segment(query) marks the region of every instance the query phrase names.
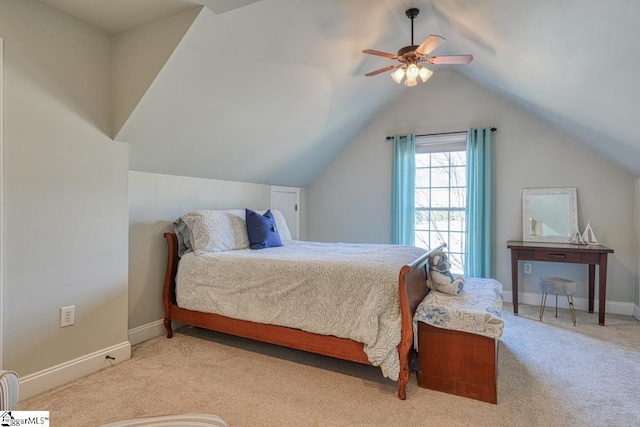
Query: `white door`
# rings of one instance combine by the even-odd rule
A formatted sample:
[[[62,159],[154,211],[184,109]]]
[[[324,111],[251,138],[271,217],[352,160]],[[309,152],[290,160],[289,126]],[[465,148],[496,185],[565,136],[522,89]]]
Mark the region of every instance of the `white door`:
[[[271,209],[279,210],[283,214],[294,240],[299,240],[300,230],[300,189],[295,187],[271,186],[271,198],[270,205]]]

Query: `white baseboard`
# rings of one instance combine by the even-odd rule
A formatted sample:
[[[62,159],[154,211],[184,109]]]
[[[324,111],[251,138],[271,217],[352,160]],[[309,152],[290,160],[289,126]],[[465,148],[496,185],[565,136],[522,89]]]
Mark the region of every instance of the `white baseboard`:
[[[634,305],[633,312],[633,317],[640,321],[640,307],[638,305]]]
[[[606,301],[606,313],[626,315],[632,316],[639,318],[637,314],[639,314],[636,306],[632,303],[611,301]],[[541,302],[541,294],[539,293],[519,292],[519,303],[539,306]],[[588,298],[578,298],[574,297],[574,305],[576,309],[585,311],[588,310]],[[566,297],[558,296],[558,308],[569,308],[567,299]],[[511,303],[512,301],[512,291],[504,291],[503,296],[504,302]],[[555,299],[551,294],[547,299],[547,303],[548,305],[552,297],[551,303],[555,306]],[[594,311],[598,311],[599,299],[594,299]]]
[[[100,350],[95,352],[58,365],[20,378],[20,387],[19,396],[20,400],[28,398],[40,393],[82,377],[106,367],[108,367],[128,359],[131,357],[131,344],[127,341],[111,347]],[[107,354],[116,360],[106,359]]]
[[[131,354],[131,346],[165,334],[163,320],[159,320],[128,330],[128,341],[78,358],[38,372],[20,378],[20,400],[22,400],[87,375],[98,370],[130,358]],[[183,325],[178,322],[172,322],[174,331]],[[106,359],[107,355],[115,358],[115,360]]]
[[[165,335],[163,320],[159,320],[128,330],[128,339],[132,346],[161,335]]]
[[[131,329],[128,332],[128,339],[132,346],[156,337],[162,335],[166,335],[166,331],[164,327],[164,320],[159,320]],[[172,321],[172,330],[175,331],[185,325],[180,322]]]

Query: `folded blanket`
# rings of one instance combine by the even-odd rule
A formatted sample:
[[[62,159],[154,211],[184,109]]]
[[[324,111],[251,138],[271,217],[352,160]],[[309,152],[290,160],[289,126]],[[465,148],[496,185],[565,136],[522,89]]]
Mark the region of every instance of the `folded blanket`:
[[[467,278],[465,289],[459,296],[450,295],[438,292],[430,292],[419,305],[414,315],[414,336],[417,341],[417,322],[423,322],[436,327],[477,334],[497,339],[503,334],[504,321],[501,317],[503,305],[503,285],[495,279],[477,278]]]

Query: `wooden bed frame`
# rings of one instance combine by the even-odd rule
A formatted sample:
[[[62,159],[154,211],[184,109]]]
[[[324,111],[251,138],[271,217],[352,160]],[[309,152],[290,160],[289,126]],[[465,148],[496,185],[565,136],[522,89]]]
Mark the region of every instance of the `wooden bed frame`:
[[[175,278],[179,261],[177,236],[173,233],[164,233],[168,248],[168,261],[164,280],[163,301],[165,310],[164,325],[169,339],[173,334],[171,321],[176,321],[210,330],[319,354],[370,365],[368,358],[363,349],[363,344],[352,340],[330,336],[316,334],[296,329],[235,319],[215,314],[194,311],[181,308],[176,304]],[[402,322],[401,342],[398,346],[400,369],[398,384],[398,395],[401,400],[406,399],[406,386],[409,380],[411,356],[413,352],[413,315],[417,307],[429,291],[426,285],[427,263],[429,254],[447,246],[443,244],[429,251],[417,259],[401,268],[399,274],[399,293]]]

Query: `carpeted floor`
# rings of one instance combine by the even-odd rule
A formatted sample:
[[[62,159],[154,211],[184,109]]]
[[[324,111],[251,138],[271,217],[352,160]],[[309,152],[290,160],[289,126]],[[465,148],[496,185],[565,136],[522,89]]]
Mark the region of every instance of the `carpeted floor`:
[[[572,326],[568,310],[560,310],[557,320],[550,305],[542,322],[538,321],[538,307],[520,305],[520,317],[513,316],[511,304],[505,304],[503,316],[507,325],[499,347],[498,404],[494,405],[419,388],[413,375],[407,390],[407,401],[396,398],[396,383],[383,378],[379,369],[187,327],[169,339],[158,337],[134,347],[132,359],[18,403],[18,410],[49,410],[53,426],[94,426],[123,419],[182,413],[210,413],[219,415],[231,426],[542,426],[565,425],[588,426],[640,426],[640,322],[629,316],[607,315],[605,328],[598,325],[597,314],[577,312],[578,326]]]

